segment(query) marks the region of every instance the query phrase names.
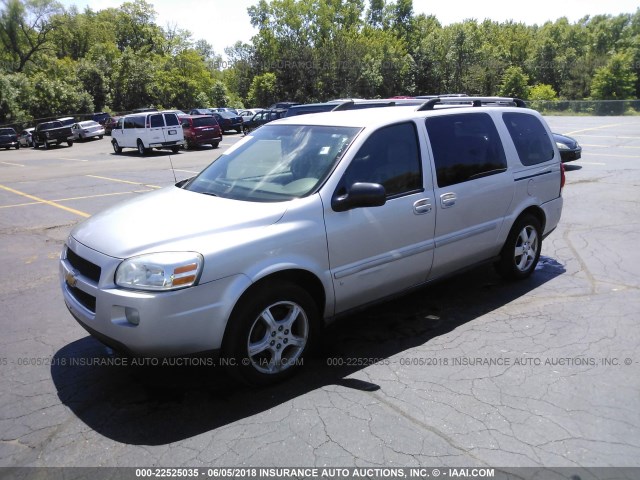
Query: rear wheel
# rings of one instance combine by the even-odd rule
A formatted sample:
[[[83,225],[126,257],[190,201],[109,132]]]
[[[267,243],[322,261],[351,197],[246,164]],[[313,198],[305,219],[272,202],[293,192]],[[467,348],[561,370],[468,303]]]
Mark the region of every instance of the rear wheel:
[[[173,153],[178,153],[180,149],[180,147],[178,146],[174,146],[170,148]]]
[[[218,148],[219,144],[219,142],[214,142],[212,143],[211,144],[213,148]]]
[[[72,147],[74,143],[72,140],[68,140],[70,141],[67,141],[68,146],[71,147]]]
[[[45,141],[44,143],[44,147],[45,149],[49,149],[49,143]]]
[[[232,367],[232,372],[248,383],[262,385],[280,381],[293,373],[296,366],[300,365],[311,340],[315,337],[315,331],[319,321],[318,308],[312,297],[300,286],[287,282],[267,288],[259,287],[242,298],[231,315],[223,344],[223,355]]]
[[[16,151],[17,150],[20,148],[20,144],[18,142],[15,147]]]
[[[116,154],[120,154],[122,151],[122,147],[120,147],[117,141],[118,140],[113,139],[112,141],[112,145],[113,149]]]
[[[524,279],[532,274],[538,262],[541,250],[542,238],[542,232],[540,221],[533,215],[527,214],[522,216],[516,221],[509,234],[501,253],[500,259],[496,264],[496,269],[502,276],[508,279]]]

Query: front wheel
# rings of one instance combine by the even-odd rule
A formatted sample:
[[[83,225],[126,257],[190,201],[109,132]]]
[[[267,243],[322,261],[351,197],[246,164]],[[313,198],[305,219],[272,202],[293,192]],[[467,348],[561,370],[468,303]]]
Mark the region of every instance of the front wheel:
[[[179,146],[173,146],[172,148],[171,146],[171,151],[175,154],[177,154],[179,152],[180,148]]]
[[[116,154],[120,154],[122,151],[122,147],[120,147],[116,139],[112,140],[112,145],[113,149]]]
[[[73,146],[74,142],[75,141],[70,140],[68,141],[67,142],[68,146],[71,147]]]
[[[524,279],[532,274],[538,262],[541,250],[542,238],[542,231],[540,222],[535,216],[527,214],[519,218],[515,223],[511,230],[500,255],[500,259],[496,264],[496,269],[504,278],[511,279]]]
[[[15,147],[16,150],[20,149],[20,145],[18,142]]]
[[[211,145],[214,149],[217,148],[218,148],[219,144],[219,142],[212,142]]]
[[[302,288],[297,285],[289,283],[283,283],[278,285],[253,291],[243,297],[232,313],[222,348],[223,355],[232,367],[232,372],[249,384],[265,385],[279,381],[291,375],[297,366],[302,364],[304,354],[308,349],[309,343],[314,336],[319,320],[318,308],[312,297]]]
[[[146,150],[142,141],[138,139],[137,144],[137,149],[139,154],[143,156],[146,154]]]

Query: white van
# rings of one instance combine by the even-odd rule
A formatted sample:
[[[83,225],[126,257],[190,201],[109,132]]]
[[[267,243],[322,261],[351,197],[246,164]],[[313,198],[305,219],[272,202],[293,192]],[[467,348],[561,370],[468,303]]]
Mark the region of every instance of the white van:
[[[112,131],[112,146],[116,154],[121,153],[123,148],[136,148],[141,155],[148,153],[152,148],[163,149],[171,149],[175,154],[184,144],[184,135],[177,116],[175,113],[148,112],[128,115],[121,117]]]

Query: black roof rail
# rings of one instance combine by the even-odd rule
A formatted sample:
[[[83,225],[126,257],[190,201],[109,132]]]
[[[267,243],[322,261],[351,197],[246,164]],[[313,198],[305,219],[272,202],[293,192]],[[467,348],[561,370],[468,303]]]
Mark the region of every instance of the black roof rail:
[[[359,102],[351,100],[340,103],[330,111],[341,111],[354,109],[355,105],[364,105],[362,106],[370,105],[373,107],[396,106],[396,101],[375,100],[367,101],[357,101]]]
[[[429,99],[418,108],[417,111],[424,111],[433,110],[435,106],[439,104],[454,105],[466,105],[475,107],[479,107],[483,105],[492,105],[496,106],[500,105],[507,106],[515,106],[521,108],[526,107],[526,103],[521,99],[508,97],[464,97],[440,97]]]

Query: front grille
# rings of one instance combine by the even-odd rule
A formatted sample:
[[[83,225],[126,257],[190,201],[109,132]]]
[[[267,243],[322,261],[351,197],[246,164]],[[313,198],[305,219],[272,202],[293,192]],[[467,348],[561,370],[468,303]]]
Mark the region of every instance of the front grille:
[[[101,268],[78,255],[69,248],[67,248],[67,253],[66,258],[70,265],[81,274],[97,283],[99,281],[101,273]]]
[[[66,284],[70,294],[82,305],[93,313],[95,314],[96,308],[96,298],[93,296],[75,287]]]

